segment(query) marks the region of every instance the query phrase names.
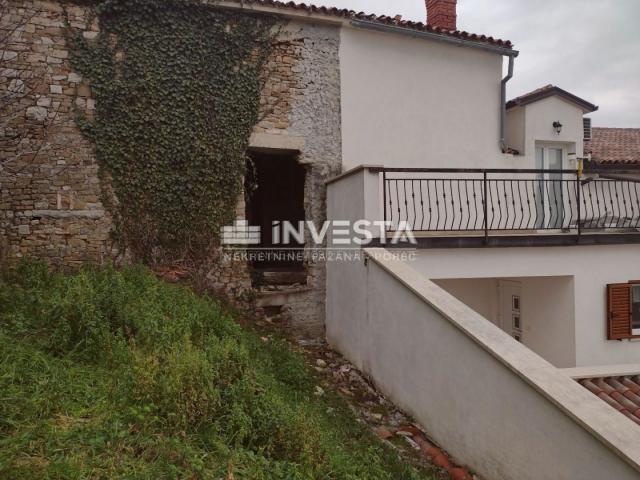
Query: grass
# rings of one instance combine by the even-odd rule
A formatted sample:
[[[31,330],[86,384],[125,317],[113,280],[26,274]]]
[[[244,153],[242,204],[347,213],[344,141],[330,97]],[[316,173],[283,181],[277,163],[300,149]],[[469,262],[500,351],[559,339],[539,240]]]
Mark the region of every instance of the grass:
[[[0,478],[5,479],[183,479],[408,479],[426,479],[430,476],[403,463],[366,428],[356,421],[344,403],[331,393],[320,397],[313,395],[317,380],[299,355],[292,353],[282,339],[264,343],[257,334],[242,328],[213,300],[196,295],[187,288],[164,284],[142,266],[125,269],[87,269],[70,276],[50,273],[43,264],[25,262],[0,278]]]

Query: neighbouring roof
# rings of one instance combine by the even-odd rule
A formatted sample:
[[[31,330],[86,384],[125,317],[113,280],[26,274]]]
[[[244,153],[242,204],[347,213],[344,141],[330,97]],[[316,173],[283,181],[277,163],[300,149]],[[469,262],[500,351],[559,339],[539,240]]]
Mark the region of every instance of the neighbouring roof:
[[[512,41],[497,39],[490,36],[480,35],[458,30],[448,30],[426,24],[419,22],[415,22],[402,19],[401,15],[392,16],[368,14],[351,10],[333,7],[317,6],[312,4],[298,3],[292,1],[286,2],[275,0],[243,0],[241,4],[252,4],[260,6],[269,7],[292,11],[304,11],[310,13],[325,15],[347,19],[367,21],[389,26],[394,26],[419,31],[434,33],[469,41],[483,43],[509,49],[513,48]]]
[[[581,379],[577,380],[582,386],[639,425],[640,425],[640,375],[627,375],[629,376],[604,377]]]
[[[636,164],[640,165],[640,128],[607,128],[593,127],[590,141],[585,141],[585,152],[591,154],[592,161],[599,164]]]
[[[554,85],[547,85],[541,88],[540,88],[509,101],[506,106],[509,109],[514,107],[527,105],[552,96],[558,96],[581,107],[586,113],[590,113],[596,111],[599,107]]]

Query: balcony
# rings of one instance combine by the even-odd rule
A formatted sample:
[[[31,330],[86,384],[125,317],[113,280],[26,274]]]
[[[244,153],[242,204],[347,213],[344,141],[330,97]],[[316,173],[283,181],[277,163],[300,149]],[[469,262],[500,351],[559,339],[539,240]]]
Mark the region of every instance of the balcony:
[[[624,178],[624,172],[611,172],[601,175],[591,172],[586,175],[574,170],[543,170],[501,169],[371,168],[372,173],[378,172],[382,178],[382,211],[389,234],[400,229],[411,229],[421,245],[426,247],[479,246],[513,246],[630,243],[640,242],[640,181]]]

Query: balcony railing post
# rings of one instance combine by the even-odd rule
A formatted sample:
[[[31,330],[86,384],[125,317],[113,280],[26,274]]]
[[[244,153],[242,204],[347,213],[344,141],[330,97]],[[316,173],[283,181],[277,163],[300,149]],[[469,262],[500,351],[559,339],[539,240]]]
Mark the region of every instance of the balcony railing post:
[[[580,173],[580,169],[576,173],[576,178],[577,212],[577,227],[578,241],[580,240],[581,232],[581,194]]]
[[[382,173],[383,181],[383,215],[384,229],[386,233],[387,229],[388,229],[387,224],[387,189],[386,170],[383,169]]]
[[[488,234],[489,230],[488,221],[488,198],[487,171],[483,171],[483,187],[484,203],[483,207],[484,225],[484,230],[485,244],[489,243],[488,242]]]

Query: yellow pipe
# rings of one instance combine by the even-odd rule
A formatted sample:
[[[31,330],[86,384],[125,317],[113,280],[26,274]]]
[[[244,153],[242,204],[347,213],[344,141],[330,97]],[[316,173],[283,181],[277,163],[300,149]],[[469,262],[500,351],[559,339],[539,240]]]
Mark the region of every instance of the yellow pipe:
[[[578,178],[581,178],[583,174],[583,160],[582,158],[578,158],[578,171],[577,169]]]

